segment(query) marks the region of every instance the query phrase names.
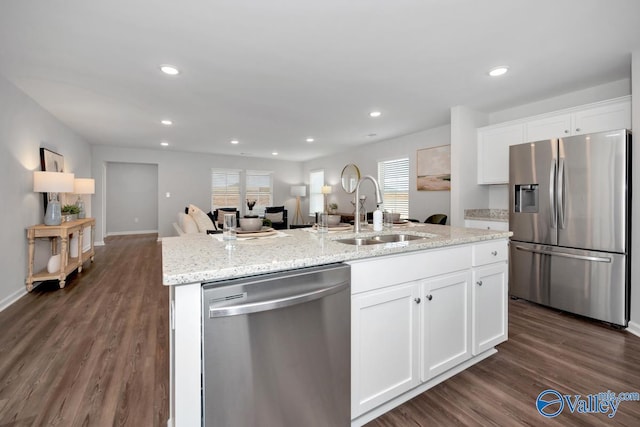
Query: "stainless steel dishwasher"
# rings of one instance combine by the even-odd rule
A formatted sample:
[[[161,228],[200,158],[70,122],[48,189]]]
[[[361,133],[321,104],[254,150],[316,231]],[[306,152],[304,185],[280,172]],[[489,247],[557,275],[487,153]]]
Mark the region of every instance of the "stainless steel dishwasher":
[[[203,382],[203,425],[219,427],[270,426],[348,426],[350,422],[350,267],[344,263],[203,284]]]

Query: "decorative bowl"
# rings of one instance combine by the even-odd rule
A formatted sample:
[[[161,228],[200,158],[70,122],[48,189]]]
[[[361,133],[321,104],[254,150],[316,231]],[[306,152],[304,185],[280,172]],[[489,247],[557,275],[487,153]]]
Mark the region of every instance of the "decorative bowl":
[[[328,225],[330,226],[334,226],[340,224],[341,219],[341,215],[337,215],[329,214],[327,217]]]
[[[244,231],[257,231],[261,230],[263,223],[263,222],[262,218],[240,218],[239,220],[240,228]]]

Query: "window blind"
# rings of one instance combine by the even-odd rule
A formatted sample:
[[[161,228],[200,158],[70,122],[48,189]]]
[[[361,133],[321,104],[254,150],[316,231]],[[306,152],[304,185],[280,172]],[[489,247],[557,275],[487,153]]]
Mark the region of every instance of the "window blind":
[[[402,218],[408,218],[409,214],[409,158],[398,159],[378,162],[378,179],[383,193],[384,209],[391,212],[400,213]]]
[[[241,205],[240,170],[212,169],[211,211],[213,211],[218,208],[225,207],[233,207],[240,209]]]
[[[245,186],[245,199],[255,199],[257,202],[253,209],[253,215],[264,215],[265,207],[273,205],[273,172],[269,171],[246,171]],[[248,207],[245,206],[245,212],[248,212]]]

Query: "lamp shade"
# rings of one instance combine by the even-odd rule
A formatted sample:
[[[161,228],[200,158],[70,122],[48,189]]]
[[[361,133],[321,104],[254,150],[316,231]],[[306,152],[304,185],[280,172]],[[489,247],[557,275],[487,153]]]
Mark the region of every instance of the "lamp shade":
[[[332,187],[328,185],[324,185],[326,186],[322,186],[321,191],[322,194],[331,194],[332,190]]]
[[[306,186],[304,185],[297,185],[295,186],[291,186],[290,192],[291,196],[300,197],[305,197],[306,195]]]
[[[95,183],[94,179],[88,178],[75,178],[74,181],[74,194],[95,194]]]
[[[38,171],[34,171],[34,181],[33,192],[60,193],[70,193],[74,191],[74,174],[72,173]]]

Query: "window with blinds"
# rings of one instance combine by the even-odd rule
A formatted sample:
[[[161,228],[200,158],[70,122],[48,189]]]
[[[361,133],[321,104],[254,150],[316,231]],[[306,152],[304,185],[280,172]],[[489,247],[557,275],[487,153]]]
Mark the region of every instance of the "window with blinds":
[[[255,199],[257,202],[253,209],[253,215],[264,215],[265,207],[273,205],[272,201],[273,185],[273,172],[267,171],[246,171],[245,186],[245,199]],[[248,208],[244,209],[248,212]]]
[[[241,196],[240,179],[241,170],[212,169],[212,186],[211,211],[223,207],[234,207],[240,210],[242,197]]]
[[[391,160],[378,162],[378,180],[383,193],[384,209],[391,212],[400,213],[402,218],[408,218],[409,214],[409,158],[400,158],[402,159]]]
[[[324,196],[322,193],[322,187],[324,184],[324,170],[310,171],[309,190],[310,195],[309,198],[309,215],[314,216],[316,212],[324,212]]]

